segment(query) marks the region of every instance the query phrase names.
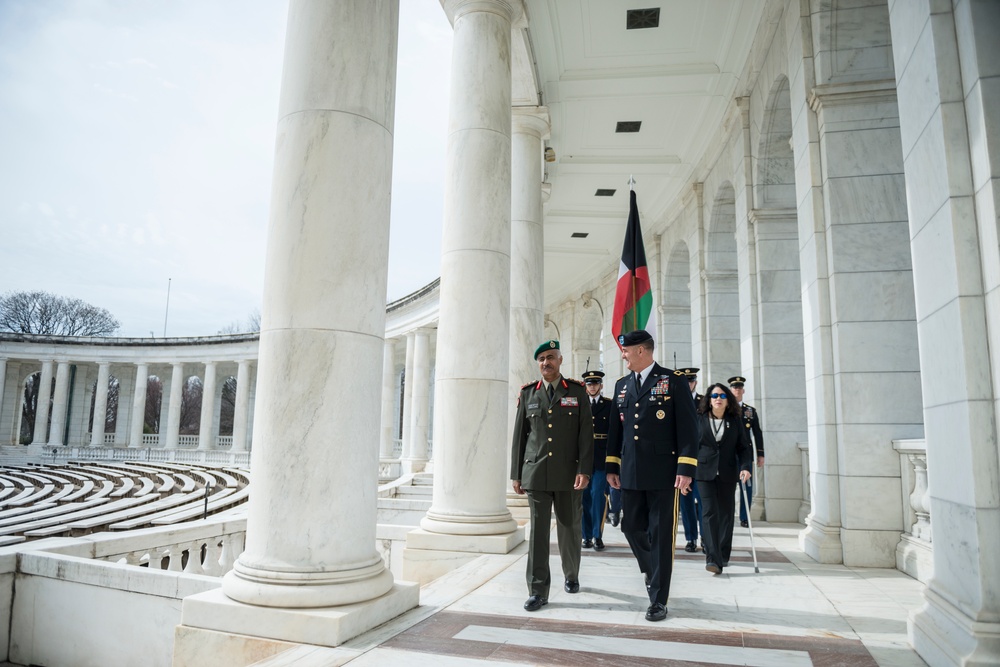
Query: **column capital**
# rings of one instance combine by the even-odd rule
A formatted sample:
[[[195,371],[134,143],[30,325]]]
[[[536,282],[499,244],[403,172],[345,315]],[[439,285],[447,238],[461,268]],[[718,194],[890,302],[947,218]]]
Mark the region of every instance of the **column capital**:
[[[532,134],[541,139],[549,134],[551,127],[551,122],[548,108],[543,106],[535,106],[529,107],[517,106],[512,108],[512,133]]]
[[[496,14],[504,18],[512,24],[525,15],[523,4],[523,0],[442,0],[442,5],[449,20],[454,25],[456,20],[467,14],[478,12],[484,12]]]

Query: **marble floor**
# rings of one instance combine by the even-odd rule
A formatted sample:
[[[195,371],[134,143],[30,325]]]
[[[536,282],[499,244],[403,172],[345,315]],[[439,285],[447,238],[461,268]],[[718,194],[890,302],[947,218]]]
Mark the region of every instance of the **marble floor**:
[[[305,667],[399,665],[422,667],[529,665],[690,666],[698,665],[823,666],[900,666],[925,665],[907,644],[906,618],[920,603],[921,584],[896,570],[852,568],[817,564],[799,550],[797,536],[801,525],[756,525],[755,540],[759,572],[755,572],[748,531],[737,526],[731,566],[719,577],[705,571],[703,555],[686,553],[679,538],[667,620],[655,624],[644,620],[647,601],[642,577],[620,532],[608,525],[605,533],[606,551],[584,550],[578,595],[564,594],[558,555],[553,544],[553,584],[549,604],[536,613],[525,612],[525,544],[508,555],[487,555],[422,588],[418,608],[335,649],[299,647],[260,664]]]

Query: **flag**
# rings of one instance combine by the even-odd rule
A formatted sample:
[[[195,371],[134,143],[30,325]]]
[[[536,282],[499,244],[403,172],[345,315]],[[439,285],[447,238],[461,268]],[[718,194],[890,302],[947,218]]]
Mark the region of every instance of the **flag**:
[[[656,339],[656,316],[651,283],[647,266],[635,194],[634,189],[630,194],[630,208],[623,248],[615,297],[612,322],[612,333],[620,348],[619,338],[622,334],[641,329],[645,330]]]

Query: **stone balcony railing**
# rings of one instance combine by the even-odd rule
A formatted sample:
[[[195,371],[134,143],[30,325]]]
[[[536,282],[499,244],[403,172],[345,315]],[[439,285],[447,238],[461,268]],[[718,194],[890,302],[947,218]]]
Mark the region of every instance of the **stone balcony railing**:
[[[928,479],[929,473],[926,452],[926,441],[921,439],[893,440],[893,448],[899,453],[902,488],[902,504],[904,516],[904,530],[896,550],[896,561],[898,569],[925,583],[930,579],[933,568],[932,533]]]

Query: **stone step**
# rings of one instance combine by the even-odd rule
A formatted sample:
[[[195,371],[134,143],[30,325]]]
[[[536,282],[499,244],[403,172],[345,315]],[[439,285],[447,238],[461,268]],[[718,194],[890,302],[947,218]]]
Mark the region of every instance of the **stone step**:
[[[397,487],[396,492],[397,496],[430,497],[433,493],[433,486],[421,485],[419,486],[403,486]]]

